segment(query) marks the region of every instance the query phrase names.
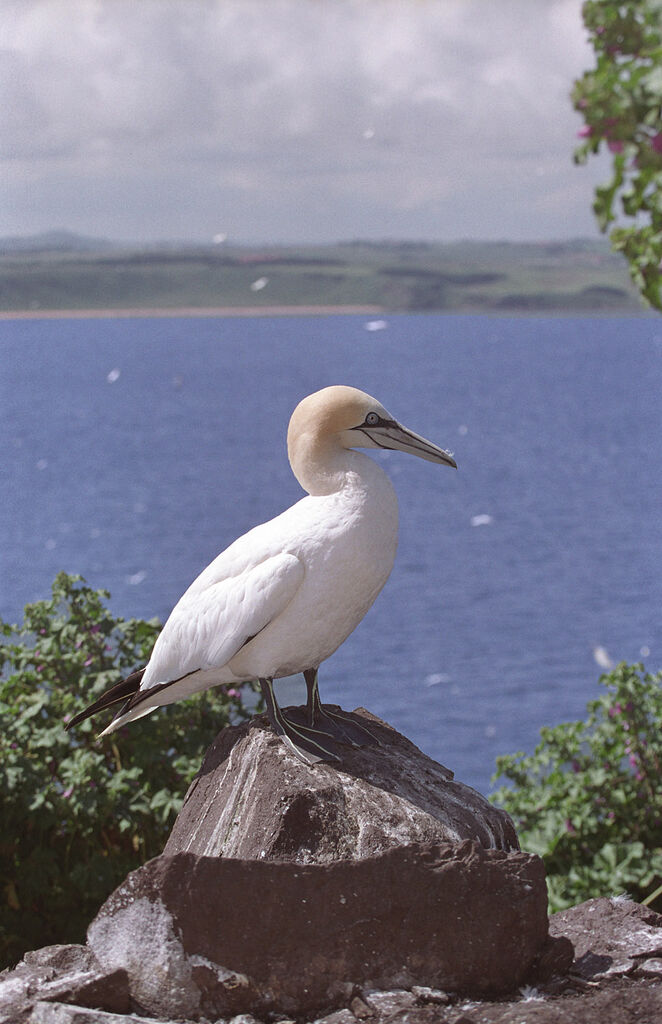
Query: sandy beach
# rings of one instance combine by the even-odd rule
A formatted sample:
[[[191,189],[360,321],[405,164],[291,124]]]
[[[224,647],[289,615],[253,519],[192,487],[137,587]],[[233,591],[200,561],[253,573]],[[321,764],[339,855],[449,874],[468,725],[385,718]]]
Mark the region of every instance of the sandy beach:
[[[74,309],[46,309],[6,310],[0,311],[0,320],[25,319],[84,319],[107,318],[193,318],[303,316],[348,315],[377,315],[384,312],[379,307],[358,305],[354,306],[275,306],[215,307],[130,308]]]

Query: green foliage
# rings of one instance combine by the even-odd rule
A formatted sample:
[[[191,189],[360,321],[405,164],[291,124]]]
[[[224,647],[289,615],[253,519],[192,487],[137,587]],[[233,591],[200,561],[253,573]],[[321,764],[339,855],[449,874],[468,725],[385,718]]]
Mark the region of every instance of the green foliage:
[[[519,753],[498,758],[495,779],[502,777],[512,784],[497,791],[492,799],[513,816],[524,849],[539,854],[546,863],[551,910],[560,910],[589,898],[626,892],[638,901],[655,902],[662,879],[662,791],[659,784],[662,759],[662,675],[645,674],[643,666],[622,664],[599,680],[608,692],[588,704],[586,720],[541,729],[541,741],[532,756]]]
[[[214,690],[162,709],[101,741],[95,739],[100,726],[89,720],[67,734],[63,723],[124,676],[147,661],[160,628],[158,622],[115,619],[104,605],[109,593],[91,589],[81,578],[60,573],[54,582],[52,599],[26,606],[23,625],[0,624],[0,821],[0,963],[13,963],[27,949],[63,941],[79,941],[100,904],[134,867],[160,853],[187,788],[216,732],[233,719],[245,716],[239,692]]]
[[[583,5],[583,16],[596,56],[596,66],[575,83],[572,96],[575,108],[583,115],[586,125],[580,133],[585,140],[575,153],[576,162],[582,163],[604,143],[613,155],[613,171],[610,183],[596,189],[594,209],[601,230],[606,231],[611,223],[622,219],[621,214],[634,222],[629,226],[616,226],[610,234],[612,246],[626,255],[634,283],[651,306],[662,308],[662,0],[590,0]]]

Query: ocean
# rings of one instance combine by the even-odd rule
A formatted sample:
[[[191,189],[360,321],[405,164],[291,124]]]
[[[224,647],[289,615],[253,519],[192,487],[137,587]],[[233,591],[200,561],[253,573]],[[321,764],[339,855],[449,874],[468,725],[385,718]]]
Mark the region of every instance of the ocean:
[[[401,520],[399,552],[391,578],[368,616],[320,671],[321,699],[350,708],[361,705],[380,715],[469,784],[488,792],[497,754],[533,749],[541,726],[582,717],[587,701],[599,694],[600,659],[643,661],[652,671],[661,666],[662,548],[660,525],[662,502],[662,322],[652,318],[493,318],[477,316],[393,315],[376,324],[365,316],[15,320],[0,322],[0,379],[4,458],[2,462],[0,616],[17,622],[26,602],[48,596],[55,572],[63,569],[111,591],[115,615],[164,618],[197,573],[234,538],[303,496],[286,463],[285,432],[290,412],[303,395],[331,383],[350,383],[376,396],[402,423],[455,453],[457,472],[397,453],[375,453],[398,491]],[[284,704],[297,700],[304,687],[289,681],[279,684]]]

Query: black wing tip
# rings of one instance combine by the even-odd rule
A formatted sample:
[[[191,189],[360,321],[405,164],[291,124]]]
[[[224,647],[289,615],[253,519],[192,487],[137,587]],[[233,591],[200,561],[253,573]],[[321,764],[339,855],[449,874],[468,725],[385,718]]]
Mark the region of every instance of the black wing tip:
[[[91,710],[87,709],[78,713],[68,721],[64,723],[65,731],[69,731],[88,718],[92,716],[95,712]]]
[[[65,725],[65,730],[68,731],[97,713],[120,702],[124,702],[133,697],[138,691],[146,668],[143,668],[132,673],[123,680],[116,684],[103,694],[93,703],[72,717]]]

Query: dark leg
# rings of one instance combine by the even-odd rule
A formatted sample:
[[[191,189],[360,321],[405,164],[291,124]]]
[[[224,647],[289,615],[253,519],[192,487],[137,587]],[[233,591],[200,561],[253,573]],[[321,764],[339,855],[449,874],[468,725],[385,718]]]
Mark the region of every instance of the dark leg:
[[[305,670],[303,673],[307,689],[307,717],[309,726],[314,727],[316,720],[319,716],[323,715],[323,711],[319,695],[318,678],[318,668]]]
[[[319,697],[318,678],[318,668],[304,670],[304,678],[306,682],[308,696],[306,711],[309,728],[315,728],[329,735],[338,741],[354,746],[379,745],[379,740],[367,729],[356,722],[354,718],[341,712],[331,711],[323,706]]]
[[[264,700],[268,717],[275,732],[296,756],[305,763],[310,765],[323,761],[341,761],[329,741],[332,737],[317,729],[302,727],[285,718],[277,702],[273,688],[273,680],[269,678],[260,678],[259,682]]]

